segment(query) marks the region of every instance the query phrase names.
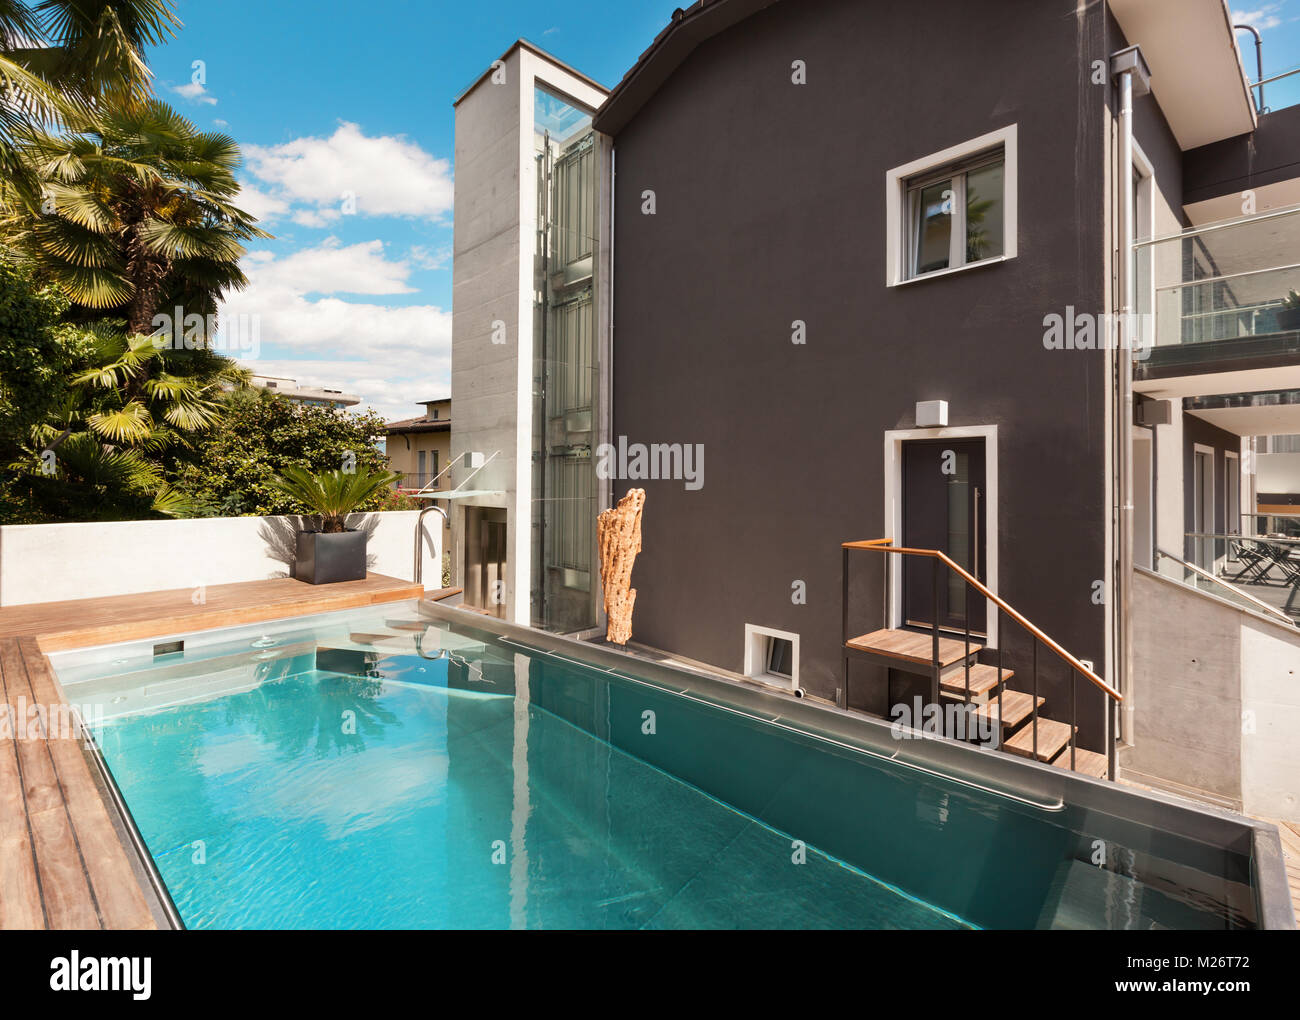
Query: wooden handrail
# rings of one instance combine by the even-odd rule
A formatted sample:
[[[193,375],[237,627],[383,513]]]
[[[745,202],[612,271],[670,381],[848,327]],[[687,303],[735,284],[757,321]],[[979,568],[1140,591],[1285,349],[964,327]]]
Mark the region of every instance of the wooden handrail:
[[[940,550],[911,548],[892,545],[890,538],[842,543],[842,547],[847,550],[869,550],[934,558],[939,559],[1000,608],[1073,668],[1115,701],[1121,703],[1124,699],[1123,695],[1111,686],[1045,633]]]

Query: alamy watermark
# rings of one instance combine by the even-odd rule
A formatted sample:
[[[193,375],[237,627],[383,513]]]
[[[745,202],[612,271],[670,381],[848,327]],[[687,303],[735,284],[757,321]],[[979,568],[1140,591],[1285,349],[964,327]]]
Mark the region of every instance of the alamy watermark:
[[[596,474],[601,480],[684,480],[686,490],[697,491],[704,485],[704,444],[656,444],[629,443],[626,436],[619,436],[617,445],[602,442],[596,449]]]
[[[1067,305],[1062,313],[1053,311],[1043,318],[1043,347],[1048,350],[1089,350],[1132,349],[1136,358],[1143,360],[1149,357],[1155,334],[1155,317],[1149,313],[1093,313],[1077,311],[1073,305]]]
[[[103,723],[103,707],[99,705],[85,705],[77,707],[61,702],[48,704],[37,702],[30,703],[21,694],[13,704],[0,704],[0,739],[27,740],[62,739],[81,740],[90,745],[90,731]]]
[[[997,748],[1001,729],[997,724],[997,708],[995,704],[986,711],[979,711],[983,706],[962,702],[952,702],[945,704],[927,703],[919,695],[910,702],[899,702],[890,708],[891,734],[896,740],[947,738],[962,740],[975,740],[986,746]]]
[[[187,350],[208,349],[249,359],[258,359],[260,352],[260,314],[217,315],[185,314],[183,306],[177,306],[172,313],[161,313],[153,316],[151,338],[158,349]]]

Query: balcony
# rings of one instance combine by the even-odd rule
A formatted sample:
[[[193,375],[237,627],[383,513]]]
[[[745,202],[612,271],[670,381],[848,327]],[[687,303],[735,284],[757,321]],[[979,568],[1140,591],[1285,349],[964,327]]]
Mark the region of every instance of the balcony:
[[[1135,355],[1135,390],[1168,397],[1300,388],[1300,205],[1245,218],[1191,228],[1176,234],[1140,241],[1135,246],[1137,282],[1136,309],[1140,316],[1142,349]]]

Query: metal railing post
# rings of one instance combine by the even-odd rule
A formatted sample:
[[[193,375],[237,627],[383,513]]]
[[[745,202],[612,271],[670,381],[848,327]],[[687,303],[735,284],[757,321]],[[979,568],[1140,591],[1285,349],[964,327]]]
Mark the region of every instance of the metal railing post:
[[[932,593],[933,597],[932,614],[932,660],[933,664],[932,691],[933,704],[937,707],[941,706],[940,697],[941,675],[939,623],[939,585],[938,558],[932,558]]]
[[[849,607],[849,560],[850,552],[849,548],[843,548],[842,564],[842,646],[845,650],[844,661],[845,665],[843,691],[843,707],[846,711],[849,707],[849,683],[850,657],[847,652]]]

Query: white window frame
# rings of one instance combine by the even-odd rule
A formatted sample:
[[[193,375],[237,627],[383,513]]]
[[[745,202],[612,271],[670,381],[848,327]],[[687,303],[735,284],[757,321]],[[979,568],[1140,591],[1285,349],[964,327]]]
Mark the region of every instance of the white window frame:
[[[1242,490],[1241,459],[1239,451],[1225,450],[1225,485],[1223,498],[1225,525],[1224,534],[1230,535],[1241,534],[1242,517],[1241,500]],[[1230,497],[1235,493],[1237,502],[1236,513],[1232,513]],[[1230,559],[1232,551],[1229,546],[1227,553]]]
[[[745,628],[743,669],[744,675],[755,680],[793,691],[800,690],[800,634],[746,623]],[[789,678],[767,672],[769,641],[772,637],[791,641],[792,672]]]
[[[890,170],[886,174],[886,284],[891,287],[945,276],[1007,261],[1017,256],[1018,155],[1017,124],[1007,126]],[[911,260],[909,248],[911,211],[909,184],[918,178],[932,175],[941,176],[946,169],[998,148],[1002,149],[1004,170],[1004,247],[1002,255],[913,276],[909,275]],[[954,203],[965,197],[954,194]],[[954,230],[954,247],[958,231]]]

